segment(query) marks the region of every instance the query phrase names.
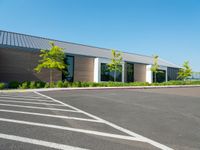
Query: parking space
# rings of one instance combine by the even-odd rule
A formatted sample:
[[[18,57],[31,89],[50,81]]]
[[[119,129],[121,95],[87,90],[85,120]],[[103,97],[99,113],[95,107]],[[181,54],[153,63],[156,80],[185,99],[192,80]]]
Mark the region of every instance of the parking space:
[[[77,149],[112,150],[154,150],[158,149],[169,150],[173,149],[182,150],[196,150],[200,149],[200,98],[200,88],[174,88],[172,89],[152,89],[96,90],[49,91],[43,92],[0,93],[0,150],[28,150],[64,149],[71,150]]]
[[[38,149],[36,150],[51,149],[86,149],[103,150],[101,149],[118,150],[125,150],[139,149],[144,150],[169,149],[171,148],[147,138],[101,118],[86,111],[87,109],[83,110],[75,107],[50,96],[50,97],[45,94],[34,92],[22,92],[20,93],[0,93],[0,149],[3,150],[16,149],[25,150]],[[70,98],[70,92],[69,95],[65,95],[65,100],[72,100],[77,97],[72,93]],[[59,96],[56,93],[55,96]],[[99,105],[100,108],[103,107]]]
[[[44,94],[59,100],[65,103],[72,105],[95,115],[129,130],[149,138],[153,140],[168,146],[169,147],[178,150],[199,150],[200,148],[200,88],[198,87],[194,87],[192,88],[174,88],[152,89],[137,89],[95,90],[64,91],[60,91],[42,92]],[[154,147],[149,148],[153,149]]]

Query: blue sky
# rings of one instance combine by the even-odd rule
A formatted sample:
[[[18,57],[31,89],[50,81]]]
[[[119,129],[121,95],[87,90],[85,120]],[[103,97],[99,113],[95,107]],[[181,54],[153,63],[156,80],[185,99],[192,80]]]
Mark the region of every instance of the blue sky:
[[[114,49],[148,55],[152,55],[157,54],[162,58],[182,66],[183,61],[189,60],[194,71],[200,71],[200,0],[0,0],[0,30],[5,30],[35,35],[73,42]]]

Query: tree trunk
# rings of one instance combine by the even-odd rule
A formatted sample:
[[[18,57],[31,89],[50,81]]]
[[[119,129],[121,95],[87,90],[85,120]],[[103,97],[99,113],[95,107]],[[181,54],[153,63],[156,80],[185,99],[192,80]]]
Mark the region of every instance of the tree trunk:
[[[52,83],[53,81],[53,71],[54,70],[50,69],[50,81],[48,82]]]
[[[114,72],[114,82],[116,82],[116,69]]]

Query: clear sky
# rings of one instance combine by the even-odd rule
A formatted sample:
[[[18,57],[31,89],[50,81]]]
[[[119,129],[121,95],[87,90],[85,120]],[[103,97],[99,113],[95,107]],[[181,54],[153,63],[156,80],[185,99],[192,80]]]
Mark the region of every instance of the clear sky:
[[[61,40],[85,44],[100,47],[109,48],[141,54],[150,55],[157,54],[162,58],[182,66],[183,61],[189,60],[194,71],[200,71],[200,0],[0,0],[0,30],[6,30],[16,32],[24,33],[51,38]]]

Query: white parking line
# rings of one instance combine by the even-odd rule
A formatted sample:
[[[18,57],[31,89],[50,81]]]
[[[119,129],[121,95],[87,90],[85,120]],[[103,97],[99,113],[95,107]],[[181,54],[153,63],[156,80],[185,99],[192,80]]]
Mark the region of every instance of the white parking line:
[[[121,127],[117,125],[103,119],[91,114],[81,110],[75,107],[68,104],[67,104],[55,99],[48,96],[40,93],[36,91],[33,93],[39,94],[37,95],[43,96],[52,100],[63,105],[71,108],[81,112],[91,117],[97,119],[95,120],[99,120],[112,127],[119,130],[120,131],[121,131],[128,134],[128,135],[133,136],[137,139],[143,142],[146,142],[160,149],[165,150],[173,150],[173,149],[167,146],[155,141],[145,137],[136,133]]]
[[[79,111],[79,112],[84,114],[90,117],[100,121],[104,121],[104,120],[98,117],[88,113],[75,107],[70,105],[57,100],[48,96],[42,94],[38,92],[33,92],[39,95],[47,98],[50,99],[55,102],[62,104],[64,106],[66,106],[77,111]]]
[[[63,130],[76,132],[88,134],[92,134],[92,135],[108,137],[112,138],[128,140],[135,141],[145,142],[144,141],[138,138],[132,137],[134,136],[129,136],[114,134],[102,132],[89,130],[80,129],[68,127],[55,125],[50,124],[46,124],[33,122],[18,120],[12,119],[0,118],[0,121],[7,122],[15,123],[20,124],[28,125],[33,126],[45,127],[50,128]]]
[[[0,99],[10,99],[19,100],[32,101],[39,101],[50,102],[52,101],[50,101],[46,99],[47,100],[41,99],[32,99],[28,98],[30,99],[26,98],[20,98],[8,97],[4,97],[0,96]]]
[[[30,106],[21,105],[9,104],[4,104],[0,103],[0,107],[2,105],[3,106],[18,107],[22,108],[37,109],[48,110],[63,111],[70,112],[81,113],[79,111],[67,109],[52,108],[44,107]]]
[[[30,112],[20,111],[10,110],[4,109],[0,109],[0,112],[5,112],[14,113],[25,114],[29,115],[42,116],[48,117],[59,118],[72,120],[76,120],[90,122],[95,122],[102,123],[101,121],[97,120],[84,118],[74,117],[65,116],[57,115],[46,114],[38,113]]]
[[[67,145],[61,144],[50,142],[45,141],[41,140],[40,140],[29,138],[19,136],[4,134],[0,133],[0,138],[3,139],[11,140],[20,142],[32,144],[46,147],[51,148],[62,150],[87,150],[87,149],[76,147]]]
[[[57,104],[46,103],[34,102],[18,101],[17,99],[17,101],[13,100],[8,100],[10,101],[6,100],[0,100],[1,102],[14,103],[24,103],[33,104],[46,105],[60,106],[64,106],[63,105]]]

